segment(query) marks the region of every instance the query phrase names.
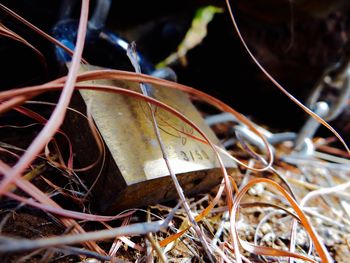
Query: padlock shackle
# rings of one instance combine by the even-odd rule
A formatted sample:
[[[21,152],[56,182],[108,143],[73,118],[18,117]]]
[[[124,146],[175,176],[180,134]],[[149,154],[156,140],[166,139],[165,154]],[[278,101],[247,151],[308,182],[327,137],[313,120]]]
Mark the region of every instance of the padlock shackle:
[[[112,1],[110,0],[97,0],[94,10],[94,11],[89,21],[88,26],[92,29],[96,30],[100,30],[105,27],[106,20],[107,20],[111,5]]]

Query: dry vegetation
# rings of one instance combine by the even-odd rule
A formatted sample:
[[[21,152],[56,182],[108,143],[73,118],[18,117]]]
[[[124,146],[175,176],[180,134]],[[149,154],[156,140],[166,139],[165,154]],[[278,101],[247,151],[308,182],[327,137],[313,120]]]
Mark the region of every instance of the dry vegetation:
[[[314,138],[311,142],[316,149],[310,154],[294,151],[291,139],[280,141],[272,146],[269,142],[270,134],[224,103],[205,93],[187,86],[142,74],[136,69],[136,73],[116,70],[99,70],[78,74],[82,56],[87,25],[89,0],[82,0],[76,47],[73,52],[2,5],[1,10],[23,22],[23,26],[68,51],[72,56],[72,63],[67,76],[40,85],[13,89],[0,92],[0,111],[3,116],[12,116],[12,122],[1,124],[3,138],[0,143],[1,156],[0,167],[1,171],[0,192],[1,198],[0,223],[0,256],[3,262],[205,262],[329,262],[346,262],[350,251],[350,197],[349,192],[350,180],[349,150],[344,141],[330,125],[291,95],[260,65],[242,38],[227,0],[234,27],[250,56],[270,80],[295,103],[333,132],[334,138]],[[152,104],[167,110],[195,129],[202,136],[188,138],[210,145],[220,161],[220,151],[230,155],[237,163],[239,168],[235,174],[228,174],[222,164],[222,184],[208,193],[191,198],[186,197],[178,184],[179,203],[170,202],[139,209],[132,209],[113,216],[98,215],[91,212],[89,204],[89,189],[76,174],[91,167],[77,169],[74,165],[74,150],[70,146],[70,140],[60,127],[64,120],[67,111],[75,111],[68,106],[75,89],[85,89],[112,92],[148,102],[152,111]],[[83,81],[98,79],[126,80],[131,82],[156,84],[168,88],[177,89],[192,95],[196,100],[210,105],[223,112],[231,113],[236,119],[215,121],[212,125],[217,134],[221,136],[228,150],[219,150],[194,123],[176,110],[148,96],[146,92],[140,93],[113,86],[87,84]],[[31,48],[44,65],[46,60],[37,49],[6,26],[0,23],[0,34]],[[259,142],[249,141],[238,130],[235,135],[228,132],[232,127],[249,127]],[[58,102],[51,104],[40,101],[37,96],[59,90],[60,94]],[[32,110],[31,105],[36,105],[48,109],[50,113],[48,117]],[[58,146],[58,140],[63,138],[67,146],[68,158],[65,157]],[[337,139],[342,143],[345,150],[329,147],[331,141]],[[101,141],[89,115],[78,113],[85,116],[96,135],[96,140]],[[154,128],[160,146],[162,143],[155,120]],[[19,134],[13,141],[5,137],[12,133]],[[177,179],[168,169],[175,184]],[[104,147],[100,143],[101,153]]]

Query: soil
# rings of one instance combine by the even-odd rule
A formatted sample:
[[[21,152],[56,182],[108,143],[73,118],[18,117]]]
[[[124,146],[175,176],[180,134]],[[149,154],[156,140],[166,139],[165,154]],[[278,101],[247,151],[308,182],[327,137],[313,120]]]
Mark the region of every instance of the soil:
[[[24,211],[21,208],[17,211],[9,209],[2,209],[0,215],[2,227],[2,234],[13,237],[33,239],[63,234],[64,229],[59,224],[37,210],[29,211]],[[47,258],[48,262],[66,263],[71,262],[77,262],[78,258],[75,256],[67,256],[62,253],[53,252],[49,254],[47,250],[42,250],[30,257],[28,257],[28,252],[12,254],[0,254],[1,262],[7,263],[24,262],[32,263],[43,262],[44,258]]]

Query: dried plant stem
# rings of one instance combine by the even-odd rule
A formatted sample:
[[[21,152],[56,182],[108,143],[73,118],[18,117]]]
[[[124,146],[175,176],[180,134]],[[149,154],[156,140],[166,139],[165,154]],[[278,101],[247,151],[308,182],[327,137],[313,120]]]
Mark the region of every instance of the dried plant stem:
[[[156,134],[158,142],[162,152],[164,161],[165,161],[168,170],[175,185],[177,192],[188,217],[190,222],[196,233],[201,242],[206,253],[208,257],[208,258],[211,262],[215,262],[213,256],[212,258],[212,253],[208,243],[206,241],[203,236],[203,234],[198,225],[192,213],[188,203],[187,202],[182,188],[177,179],[176,175],[173,170],[167,155],[166,152],[164,144],[161,138],[160,132],[154,116],[154,112],[152,109],[152,117],[154,130]]]
[[[113,262],[113,258],[109,256],[103,255],[100,254],[95,252],[84,249],[79,248],[71,246],[67,246],[65,245],[63,246],[58,247],[60,248],[55,248],[54,250],[66,253],[68,252],[68,253],[76,255],[82,255],[97,259],[102,261],[106,261]]]
[[[159,245],[154,239],[151,233],[148,233],[146,236],[149,241],[152,245],[152,246],[155,250],[158,255],[160,260],[164,263],[167,263],[168,261],[161,249]]]
[[[240,244],[243,248],[251,253],[266,255],[277,256],[284,256],[302,259],[312,263],[316,261],[312,259],[303,255],[294,253],[289,251],[277,250],[277,249],[258,246],[254,246],[244,241],[240,240],[237,232],[236,225],[237,208],[238,208],[240,200],[241,200],[250,187],[258,183],[264,182],[272,185],[284,196],[293,207],[293,208],[299,217],[302,224],[307,230],[312,240],[319,255],[323,262],[332,262],[328,253],[326,249],[320,240],[316,232],[312,226],[303,212],[301,208],[288,192],[277,183],[271,180],[264,178],[256,179],[249,182],[240,192],[235,199],[233,211],[233,215],[231,218],[231,223],[235,229],[234,244],[233,242],[237,262],[242,262],[241,256],[238,252],[239,248],[238,244]]]
[[[333,187],[325,188],[321,188],[308,193],[301,201],[300,204],[301,207],[305,206],[306,203],[310,201],[310,199],[314,198],[321,195],[332,194],[340,192],[345,190],[348,188],[350,188],[350,181]]]
[[[0,253],[11,253],[21,251],[25,251],[64,245],[78,244],[83,242],[101,240],[112,239],[117,236],[134,235],[139,235],[146,234],[150,232],[157,232],[167,227],[169,220],[162,220],[158,221],[149,223],[138,223],[131,225],[115,228],[111,230],[102,230],[98,231],[79,234],[72,235],[58,236],[46,238],[42,238],[34,240],[24,239],[17,239],[1,236],[0,239]]]
[[[41,36],[45,38],[51,42],[65,50],[68,54],[73,55],[74,53],[73,51],[54,38],[43,31],[25,19],[2,4],[0,2],[0,9],[1,9],[27,26],[36,32]],[[82,59],[85,63],[87,62]]]
[[[23,38],[17,34],[6,27],[0,22],[0,35],[2,35],[10,38],[15,41],[17,41],[27,46],[34,51],[36,55],[45,68],[45,70],[47,66],[46,64],[46,60],[42,53],[36,48]]]
[[[16,181],[16,185],[21,189],[29,194],[42,203],[50,206],[57,209],[62,209],[59,205],[48,196],[44,193],[42,192],[32,184],[28,181],[21,179],[17,179]],[[66,227],[70,227],[73,228],[73,232],[76,233],[85,233],[84,229],[72,219],[62,218],[61,221]],[[104,253],[104,252],[95,242],[91,241],[87,241],[86,244],[90,249],[94,250],[99,253]],[[0,169],[1,173],[5,174],[6,171],[10,169],[11,168],[5,165],[7,164],[2,164],[1,166],[0,164]],[[8,192],[7,194],[8,194],[12,195],[13,194]]]
[[[188,217],[190,222],[196,233],[203,246],[205,252],[209,260],[214,263],[214,259],[212,255],[212,252],[208,244],[203,236],[203,234],[198,225],[192,213],[189,205],[187,201],[182,188],[178,180],[170,162],[165,147],[164,143],[162,139],[155,115],[155,110],[153,106],[148,101],[148,106],[151,113],[152,124],[155,135],[162,154],[163,159],[166,165],[173,182],[176,190]],[[141,73],[140,65],[138,63],[138,59],[137,54],[135,48],[135,44],[134,42],[128,47],[127,54],[133,65],[135,69],[136,73]],[[142,92],[145,96],[149,97],[148,91],[144,84],[140,81],[140,88]]]
[[[103,216],[84,213],[66,210],[56,206],[54,206],[51,204],[38,203],[32,199],[25,198],[20,196],[9,192],[5,195],[13,199],[23,203],[46,211],[60,216],[72,218],[79,220],[97,221],[101,222],[110,221],[118,219],[129,216],[134,212],[132,211],[114,216]],[[27,188],[28,183],[24,185],[22,182],[22,188]]]
[[[23,104],[28,98],[29,97],[19,95],[3,102],[1,102],[0,107],[0,112],[3,113],[4,113],[9,110],[16,106]]]
[[[326,195],[327,194],[331,194],[343,191],[348,188],[350,187],[350,182],[348,182],[333,187],[325,188],[318,189],[310,192],[300,201],[300,206],[302,209],[309,200],[318,196]],[[290,250],[293,252],[295,249],[296,233],[297,227],[297,223],[294,219],[292,227],[292,236]],[[329,259],[331,261],[330,256]]]

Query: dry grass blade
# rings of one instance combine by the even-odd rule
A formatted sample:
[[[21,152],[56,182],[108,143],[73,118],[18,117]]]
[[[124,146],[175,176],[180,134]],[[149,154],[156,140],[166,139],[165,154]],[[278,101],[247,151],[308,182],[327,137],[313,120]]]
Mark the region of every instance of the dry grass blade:
[[[119,214],[115,216],[103,216],[90,214],[79,212],[72,211],[63,209],[52,204],[43,204],[36,202],[32,199],[25,198],[20,196],[9,192],[5,195],[22,203],[26,204],[51,213],[56,214],[63,217],[78,219],[79,220],[96,221],[100,222],[111,221],[125,217],[129,216],[135,212],[131,211],[130,211],[126,213]]]
[[[102,261],[113,262],[117,262],[115,259],[109,256],[102,255],[98,253],[88,250],[75,247],[71,246],[65,246],[63,245],[58,248],[52,249],[51,247],[49,251],[53,251],[52,250],[65,253],[66,254],[82,256],[83,255],[89,258],[98,259],[96,260]]]
[[[210,261],[214,263],[214,259],[212,256],[212,252],[209,246],[204,237],[204,233],[200,229],[197,222],[192,214],[190,207],[187,201],[183,190],[174,172],[172,165],[170,163],[168,155],[163,141],[161,135],[155,115],[155,108],[148,102],[148,107],[151,113],[152,123],[153,128],[160,148],[162,153],[163,159],[166,164],[167,168],[175,186],[178,195],[180,199],[190,221],[192,226],[201,242],[207,256]],[[138,56],[137,56],[135,43],[134,42],[128,47],[127,54],[135,69],[136,73],[141,73],[141,69],[138,63]],[[144,84],[140,81],[140,88],[142,92],[145,96],[149,96],[147,89]]]
[[[159,245],[154,239],[150,233],[148,233],[147,236],[147,238],[150,242],[157,253],[160,259],[163,263],[167,263],[168,261],[165,256],[162,252]]]
[[[34,51],[38,58],[44,66],[46,69],[46,60],[42,53],[36,48],[23,38],[17,34],[6,27],[0,22],[0,35],[2,35],[11,39],[15,41],[17,41],[25,45]]]
[[[10,110],[14,107],[23,104],[28,98],[28,97],[20,95],[17,96],[4,101],[1,101],[0,106],[0,111],[1,113],[5,113],[9,110]]]
[[[73,56],[74,52],[70,49],[57,40],[46,33],[16,13],[4,5],[0,3],[0,9],[1,9],[13,17],[17,20],[21,22],[36,32],[41,36],[45,38],[51,42],[65,50],[67,53]],[[81,60],[85,62],[83,63],[88,63],[84,60],[83,59]]]
[[[345,183],[341,184],[340,184],[336,186],[327,188],[323,188],[315,190],[312,191],[305,195],[301,201],[300,202],[300,207],[303,208],[304,208],[305,204],[311,200],[311,199],[316,197],[318,196],[322,196],[324,195],[337,193],[341,192],[350,187],[350,182]],[[293,222],[293,233],[291,241],[291,251],[293,251],[295,247],[296,232],[296,228],[297,226],[296,222]]]
[[[57,162],[50,157],[48,151],[48,146],[49,142],[46,144],[45,149],[46,158],[50,161],[50,163],[56,165],[54,166],[62,168],[64,169],[70,173],[73,169],[73,150],[70,141],[68,137],[63,131],[59,129],[57,132],[58,133],[65,137],[65,138],[68,142],[69,146],[69,154],[68,163],[67,165],[65,164],[58,148],[56,144],[56,146],[59,162]],[[14,107],[13,109],[22,114],[30,118],[35,120],[39,123],[43,125],[47,124],[47,119],[42,116],[39,114],[29,109],[22,106],[17,106],[19,107]],[[50,140],[55,144],[55,139]]]
[[[62,208],[54,201],[48,196],[35,186],[28,181],[27,181],[23,179],[16,179],[16,186],[29,194],[40,202],[49,206],[52,208],[55,208],[59,210]],[[71,219],[62,218],[61,220],[63,224],[67,227],[72,227],[74,233],[83,233],[85,232],[82,227],[73,220]],[[85,244],[93,250],[99,253],[104,253],[102,249],[95,243],[93,241],[89,241]],[[1,162],[0,165],[0,172],[4,174],[11,169],[10,168],[5,164]],[[7,191],[6,195],[12,195],[12,193],[8,192]]]
[[[84,242],[102,240],[110,239],[114,238],[118,236],[133,235],[141,235],[166,229],[170,218],[167,219],[167,220],[148,223],[137,223],[132,225],[124,226],[116,228],[109,230],[102,230],[98,231],[72,235],[61,236],[37,239],[37,240],[16,239],[5,237],[4,236],[0,237],[0,252],[4,253],[33,250],[41,248],[56,247],[56,246],[78,244]]]
[[[100,160],[104,158],[105,154],[105,147],[101,135],[97,129],[92,119],[91,115],[88,111],[88,116],[77,110],[67,106],[67,110],[80,116],[88,122],[91,131],[97,145],[98,150],[101,154],[99,156],[93,163],[89,164],[84,167],[78,168],[73,167],[73,151],[72,146],[68,137],[63,131],[59,130],[57,132],[65,137],[69,145],[69,154],[68,165],[60,168],[68,169],[68,171],[83,172],[88,170],[94,167],[98,164]],[[27,100],[25,104],[46,105],[55,107],[58,105],[55,103],[40,101],[31,101]],[[48,121],[44,118],[40,118],[40,121],[36,119],[43,124]],[[32,117],[36,116],[39,117],[37,114],[32,116],[32,114],[28,117]]]
[[[284,196],[292,206],[294,210],[297,214],[299,218],[301,223],[305,228],[310,236],[315,246],[315,248],[323,263],[324,262],[332,262],[332,261],[324,246],[307,218],[303,212],[301,208],[293,198],[289,195],[287,191],[283,189],[280,185],[273,181],[265,178],[261,178],[259,179],[255,179],[249,182],[240,192],[235,199],[233,210],[233,215],[231,218],[231,223],[235,229],[234,244],[234,249],[236,254],[239,249],[238,244],[240,243],[242,247],[252,253],[261,255],[280,256],[284,256],[302,259],[311,262],[316,262],[316,261],[308,257],[298,254],[286,251],[278,250],[271,248],[256,246],[250,244],[246,242],[242,242],[238,236],[236,227],[235,218],[240,201],[244,195],[249,189],[252,185],[263,182],[270,184]],[[239,253],[235,255],[237,262],[242,262]]]
[[[345,182],[347,183],[340,184],[336,186],[327,188],[323,188],[310,192],[300,201],[300,205],[301,207],[305,206],[306,203],[310,201],[310,199],[314,198],[318,196],[330,194],[338,193],[350,187],[350,182]]]

